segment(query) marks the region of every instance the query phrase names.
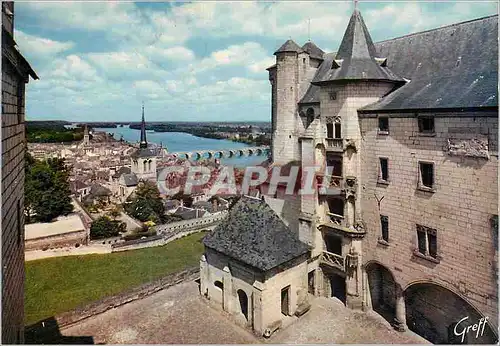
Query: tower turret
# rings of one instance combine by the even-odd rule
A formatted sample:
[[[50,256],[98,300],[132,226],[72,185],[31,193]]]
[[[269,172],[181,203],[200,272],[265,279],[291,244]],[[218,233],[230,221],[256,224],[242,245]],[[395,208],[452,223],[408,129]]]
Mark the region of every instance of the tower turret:
[[[299,100],[298,56],[303,50],[291,39],[285,42],[274,54],[276,57],[276,72],[273,87],[275,89],[276,101],[273,123],[274,124],[273,133],[272,157],[275,164],[285,164],[291,161],[300,160],[297,132],[296,124],[297,116],[297,104]]]

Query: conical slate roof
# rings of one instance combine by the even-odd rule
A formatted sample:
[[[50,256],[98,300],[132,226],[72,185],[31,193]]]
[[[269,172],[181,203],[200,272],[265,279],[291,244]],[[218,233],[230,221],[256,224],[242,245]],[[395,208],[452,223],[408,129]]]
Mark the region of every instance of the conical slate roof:
[[[322,50],[316,45],[311,41],[308,41],[307,43],[302,46],[302,50],[308,53],[310,57],[310,58],[323,59],[324,51]]]
[[[332,55],[327,56],[320,69],[322,73],[317,73],[312,83],[320,84],[327,82],[351,80],[380,80],[391,81],[397,83],[404,83],[404,79],[398,76],[389,69],[386,65],[386,60],[378,57],[377,52],[370,35],[359,10],[355,9],[351,17],[339,49],[334,58]]]
[[[228,216],[209,234],[202,240],[205,246],[260,270],[266,271],[309,252],[307,245],[299,240],[298,236],[289,229],[269,205],[264,201],[243,195],[230,210]]]
[[[279,53],[290,52],[295,52],[299,53],[303,51],[302,50],[300,46],[298,46],[297,42],[296,44],[293,40],[289,39],[273,54],[275,55]]]

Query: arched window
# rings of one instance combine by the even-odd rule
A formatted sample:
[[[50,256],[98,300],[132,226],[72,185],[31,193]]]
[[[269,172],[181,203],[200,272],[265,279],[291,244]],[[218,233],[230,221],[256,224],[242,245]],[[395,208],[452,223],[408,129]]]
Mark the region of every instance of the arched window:
[[[237,292],[238,298],[240,305],[240,310],[241,312],[248,321],[248,298],[246,294],[243,290],[239,289]]]
[[[143,162],[143,172],[146,172],[147,170],[147,162],[145,159]]]
[[[152,160],[149,160],[148,163],[149,171],[153,170],[152,169]]]

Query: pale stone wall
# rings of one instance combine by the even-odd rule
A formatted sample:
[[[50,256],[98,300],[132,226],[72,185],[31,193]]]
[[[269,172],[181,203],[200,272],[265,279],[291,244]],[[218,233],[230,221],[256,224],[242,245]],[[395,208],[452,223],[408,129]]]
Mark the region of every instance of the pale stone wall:
[[[237,323],[243,326],[252,328],[257,334],[262,335],[267,327],[277,321],[281,321],[284,317],[281,313],[281,290],[289,285],[289,314],[293,315],[300,303],[305,302],[307,295],[307,263],[305,255],[283,266],[274,269],[264,274],[257,270],[213,250],[207,248],[200,262],[200,268],[201,294],[207,297],[211,305],[228,312],[232,315]],[[243,291],[247,299],[247,319],[243,314],[238,291]],[[222,289],[215,284],[222,285]]]
[[[24,243],[24,188],[25,118],[25,90],[26,76],[20,76],[12,64],[4,56],[13,56],[14,48],[3,42],[2,49],[3,62],[2,67],[2,172],[2,213],[2,335],[2,344],[15,343],[23,343],[24,337]],[[9,33],[13,34],[13,17],[9,17],[2,13],[3,25]],[[3,2],[1,6],[6,6],[14,13],[14,2]]]
[[[389,269],[398,284],[403,288],[417,281],[429,281],[445,287],[461,296],[497,325],[497,303],[498,295],[496,277],[496,249],[495,238],[490,225],[490,218],[498,212],[498,160],[497,113],[475,117],[471,114],[467,116],[463,114],[435,115],[435,136],[430,137],[418,135],[417,117],[397,114],[389,117],[389,135],[377,135],[378,122],[377,118],[360,119],[362,137],[361,158],[361,202],[363,218],[367,226],[367,234],[363,243],[364,262],[377,261]],[[416,256],[412,253],[417,246],[416,224],[420,224],[437,230],[437,252],[441,258],[439,264]],[[490,159],[449,155],[448,139],[458,137],[470,143],[486,138]],[[425,192],[417,189],[419,174],[418,164],[420,160],[434,162],[435,192]],[[379,157],[387,157],[389,161],[389,185],[377,184],[379,169]],[[379,214],[389,216],[389,245],[382,245],[377,241],[381,235]]]
[[[267,273],[262,292],[261,307],[262,305],[262,322],[263,330],[274,322],[282,320],[283,316],[281,312],[281,290],[289,286],[289,306],[288,308],[290,316],[294,314],[301,303],[305,302],[307,295],[307,282],[308,268],[307,261],[303,257],[295,260],[293,264],[288,264],[282,268],[278,268]]]
[[[281,53],[277,55],[276,77],[275,81],[276,85],[276,124],[273,135],[273,161],[278,164],[285,164],[291,161],[300,159],[298,151],[297,130],[297,105],[299,93],[299,83],[298,58],[297,53]]]
[[[69,247],[73,247],[87,244],[88,236],[88,232],[85,230],[81,230],[77,231],[61,234],[57,235],[38,238],[30,239],[25,240],[25,250],[29,251],[32,250],[40,250],[60,248]]]

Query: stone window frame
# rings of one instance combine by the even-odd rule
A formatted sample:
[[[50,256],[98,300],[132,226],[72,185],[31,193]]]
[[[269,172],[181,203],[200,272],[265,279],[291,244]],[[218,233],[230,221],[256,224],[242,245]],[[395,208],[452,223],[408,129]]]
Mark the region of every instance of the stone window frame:
[[[389,117],[387,116],[379,116],[378,119],[378,132],[376,132],[380,135],[389,135]],[[386,119],[387,121],[387,126],[383,128],[381,126],[381,121],[382,119]]]
[[[389,185],[390,181],[389,174],[389,158],[387,157],[379,157],[378,160],[378,176],[377,183],[380,184],[385,185]],[[387,179],[383,179],[382,162],[382,160],[386,160],[387,173],[386,176]]]
[[[418,224],[416,224],[416,245],[413,251],[413,255],[417,257],[422,258],[434,263],[440,263],[442,258],[439,253],[438,238],[438,233],[436,229]],[[434,240],[434,244],[432,244],[432,240]]]
[[[378,243],[387,246],[389,245],[389,217],[385,215],[380,214],[380,224],[381,234],[379,238],[378,239]],[[386,227],[386,231],[384,232],[384,225]],[[387,235],[384,238],[384,233]]]
[[[417,164],[418,164],[418,180],[417,189],[426,192],[430,192],[434,193],[436,190],[436,167],[435,162],[431,161],[421,160],[419,160]],[[430,186],[424,185],[422,177],[422,165],[431,165],[432,167],[432,186]]]
[[[432,137],[436,135],[435,128],[435,117],[427,115],[417,115],[417,120],[418,132],[419,136],[424,137]],[[428,120],[432,122],[432,128],[430,129],[424,129],[425,122],[423,121]]]

